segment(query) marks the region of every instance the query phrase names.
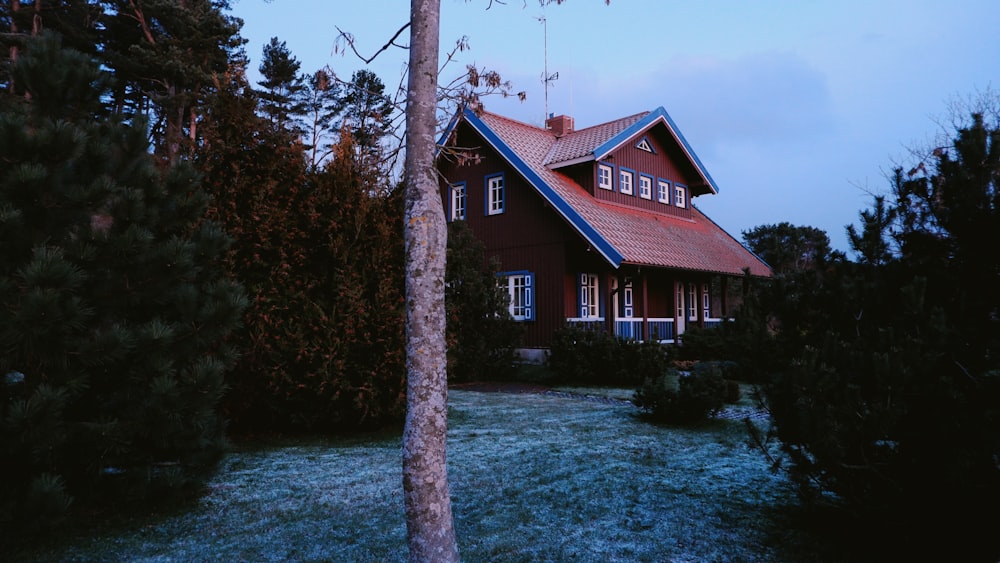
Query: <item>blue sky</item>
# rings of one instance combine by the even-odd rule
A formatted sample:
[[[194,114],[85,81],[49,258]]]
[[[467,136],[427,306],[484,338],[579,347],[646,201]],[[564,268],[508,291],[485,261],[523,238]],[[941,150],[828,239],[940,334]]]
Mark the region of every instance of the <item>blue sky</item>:
[[[465,35],[470,46],[442,76],[442,82],[470,64],[495,70],[527,94],[527,100],[488,98],[486,109],[539,126],[546,116],[543,70],[560,75],[548,90],[548,113],[573,115],[577,129],[662,106],[672,116],[720,188],[719,195],[698,197],[694,203],[739,240],[743,230],[784,221],[826,230],[835,249],[849,250],[844,230],[871,201],[871,194],[888,190],[887,175],[896,164],[910,164],[910,149],[927,146],[939,135],[954,103],[1000,87],[1000,3],[995,0],[808,0],[712,1],[573,0],[542,9],[536,0],[507,0],[488,9],[489,0],[442,0],[441,45],[443,54]],[[355,35],[361,53],[374,54],[408,19],[408,0],[232,0],[232,14],[243,19],[251,70],[259,65],[262,47],[272,36],[284,41],[307,73],[328,66],[345,79],[365,64],[351,54],[335,53],[336,27]],[[399,84],[407,52],[392,48],[369,66],[391,89]]]

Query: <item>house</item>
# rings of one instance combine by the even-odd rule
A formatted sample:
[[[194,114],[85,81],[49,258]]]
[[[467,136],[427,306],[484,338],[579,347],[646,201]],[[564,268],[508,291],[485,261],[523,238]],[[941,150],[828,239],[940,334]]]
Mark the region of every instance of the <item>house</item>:
[[[576,131],[572,116],[549,116],[544,129],[478,109],[465,108],[456,115],[441,138],[437,162],[444,206],[449,221],[466,221],[491,256],[497,256],[504,271],[498,274],[509,293],[512,318],[525,323],[524,357],[540,360],[554,330],[574,322],[629,338],[673,343],[690,326],[711,326],[732,313],[738,294],[731,282],[745,276],[770,277],[770,268],[695,206],[696,197],[717,195],[719,188],[663,107]]]

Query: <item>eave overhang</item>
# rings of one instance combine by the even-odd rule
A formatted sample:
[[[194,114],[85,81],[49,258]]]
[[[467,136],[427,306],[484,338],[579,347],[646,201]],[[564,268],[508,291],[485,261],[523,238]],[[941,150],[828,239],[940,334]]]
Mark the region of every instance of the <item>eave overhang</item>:
[[[585,159],[601,161],[618,149],[630,139],[660,123],[664,124],[677,142],[688,159],[706,186],[710,189],[713,194],[718,194],[719,190],[711,176],[666,110],[661,106],[648,114],[596,148],[593,152],[592,158]],[[560,167],[564,163],[559,163]]]

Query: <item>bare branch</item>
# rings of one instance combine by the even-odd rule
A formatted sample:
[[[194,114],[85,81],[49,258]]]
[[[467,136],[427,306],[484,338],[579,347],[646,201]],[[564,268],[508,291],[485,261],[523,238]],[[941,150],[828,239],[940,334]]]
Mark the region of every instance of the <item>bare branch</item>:
[[[395,46],[406,50],[407,46],[396,44],[395,41],[402,33],[410,27],[410,23],[408,22],[399,28],[392,38],[370,57],[364,57],[357,49],[355,45],[354,35],[342,31],[339,27],[335,26],[339,33],[337,42],[343,41],[357,57],[367,64],[369,64],[390,47]]]

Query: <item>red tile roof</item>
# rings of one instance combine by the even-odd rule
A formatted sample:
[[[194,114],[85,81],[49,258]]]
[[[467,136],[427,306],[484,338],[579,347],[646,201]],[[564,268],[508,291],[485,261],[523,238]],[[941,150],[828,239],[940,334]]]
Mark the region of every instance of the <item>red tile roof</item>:
[[[621,263],[735,275],[741,275],[746,268],[755,276],[767,276],[771,274],[769,267],[694,206],[690,219],[599,201],[565,175],[549,168],[548,164],[581,158],[641,119],[647,112],[577,131],[558,139],[548,130],[483,111],[477,118],[507,147],[495,147],[503,154],[507,148],[523,162],[514,164],[516,169],[522,164],[541,179],[587,225],[575,224],[575,219],[567,219],[580,234],[593,230],[622,257],[621,262],[612,264],[617,267]]]
[[[594,150],[608,140],[622,132],[648,114],[650,112],[643,112],[638,114],[606,123],[575,131],[556,139],[543,163],[548,166],[592,155]]]

